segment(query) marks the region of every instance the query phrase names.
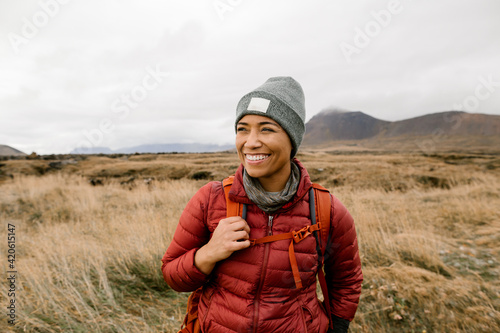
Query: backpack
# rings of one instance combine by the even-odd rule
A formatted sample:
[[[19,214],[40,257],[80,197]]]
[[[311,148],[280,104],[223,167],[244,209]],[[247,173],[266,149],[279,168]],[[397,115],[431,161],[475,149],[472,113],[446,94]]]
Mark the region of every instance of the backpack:
[[[316,242],[316,246],[319,259],[318,278],[324,298],[323,305],[328,315],[330,328],[332,328],[331,312],[327,287],[323,269],[324,260],[326,248],[330,241],[330,227],[331,197],[329,191],[319,184],[313,183],[309,193],[309,204],[311,220],[311,224],[299,230],[275,235],[267,236],[257,239],[250,239],[251,246],[280,240],[291,239],[289,249],[289,258],[295,282],[297,289],[301,289],[302,285],[294,250],[294,243],[298,243],[310,235],[314,235]],[[182,327],[178,333],[200,333],[201,331],[197,313],[199,300],[201,296],[203,287],[200,287],[189,296],[187,307],[187,313],[184,319]],[[237,203],[229,200],[229,192],[235,176],[231,176],[223,180],[222,184],[225,192],[227,217],[234,216],[240,216],[246,220],[246,204]]]

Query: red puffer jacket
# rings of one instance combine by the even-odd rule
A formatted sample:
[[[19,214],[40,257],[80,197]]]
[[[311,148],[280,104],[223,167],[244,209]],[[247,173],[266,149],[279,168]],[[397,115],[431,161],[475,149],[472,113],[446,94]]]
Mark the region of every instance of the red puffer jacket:
[[[203,274],[194,265],[194,253],[207,242],[221,219],[226,217],[225,197],[221,182],[211,182],[201,188],[189,202],[182,214],[173,239],[162,260],[162,270],[165,281],[176,291],[192,291],[205,284],[198,311],[202,332],[316,332],[327,332],[328,318],[316,295],[316,275],[318,267],[318,258],[315,238],[311,236],[294,245],[295,252],[303,286],[301,290],[296,289],[288,255],[289,240],[260,244],[234,253],[227,259],[218,263],[210,275]],[[363,279],[355,229],[352,217],[338,199],[332,196],[331,229],[331,243],[325,263],[325,271],[328,287],[332,314],[351,321],[356,311]],[[262,211],[247,198],[242,181],[243,166],[238,169],[229,195],[231,200],[248,204],[246,220],[251,229],[250,238],[258,239],[269,234],[287,233],[311,224],[309,210],[309,190],[312,184],[307,172],[300,162],[293,160],[300,168],[301,178],[297,193],[291,201],[271,216]]]

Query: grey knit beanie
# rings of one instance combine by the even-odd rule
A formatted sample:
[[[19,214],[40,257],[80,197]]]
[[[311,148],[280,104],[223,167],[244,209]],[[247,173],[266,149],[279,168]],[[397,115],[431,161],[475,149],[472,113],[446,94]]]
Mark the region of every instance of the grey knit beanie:
[[[264,84],[242,97],[237,106],[236,115],[235,127],[242,117],[246,115],[259,115],[271,118],[279,124],[287,133],[291,141],[293,148],[291,154],[292,159],[295,156],[304,136],[305,128],[305,100],[303,91],[299,83],[290,77],[271,77]]]

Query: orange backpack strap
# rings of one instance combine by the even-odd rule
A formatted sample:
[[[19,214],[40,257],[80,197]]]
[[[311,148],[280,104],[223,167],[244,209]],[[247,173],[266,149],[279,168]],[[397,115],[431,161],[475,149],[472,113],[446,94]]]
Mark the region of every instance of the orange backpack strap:
[[[316,222],[319,222],[321,225],[320,234],[320,238],[316,240],[318,240],[320,252],[322,256],[325,256],[326,247],[329,240],[330,225],[331,215],[331,196],[328,190],[319,184],[313,183],[312,188],[314,192],[312,204],[310,199],[311,210],[311,214],[314,210]],[[311,215],[311,219],[313,218]]]
[[[329,319],[329,325],[333,330],[333,324],[331,316],[331,311],[328,290],[323,269],[325,254],[330,255],[326,253],[330,241],[329,237],[331,220],[331,196],[328,190],[318,184],[314,183],[310,191],[310,211],[312,224],[320,224],[320,238],[315,234],[317,245],[317,251],[320,258],[320,262],[318,270],[318,278],[324,298],[324,303]]]
[[[200,323],[198,319],[198,305],[201,297],[202,291],[202,286],[196,290],[192,292],[188,299],[187,308],[187,313],[184,319],[183,324],[178,332],[179,333],[201,333]]]
[[[229,199],[229,193],[234,180],[234,176],[230,176],[225,179],[222,182],[224,190],[226,202],[226,209],[227,213],[226,215],[227,217],[236,216],[242,216],[245,220],[246,216],[246,205],[244,205],[240,203],[235,202]]]

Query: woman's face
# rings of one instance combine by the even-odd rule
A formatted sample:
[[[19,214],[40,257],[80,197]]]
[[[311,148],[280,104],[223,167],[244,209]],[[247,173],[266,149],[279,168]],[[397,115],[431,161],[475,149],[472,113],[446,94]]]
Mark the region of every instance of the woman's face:
[[[258,178],[263,187],[268,191],[280,191],[285,185],[289,177],[291,170],[290,160],[291,158],[292,144],[285,130],[276,122],[268,117],[256,115],[245,115],[238,123],[236,129],[236,146],[240,160],[247,172],[251,177]]]

